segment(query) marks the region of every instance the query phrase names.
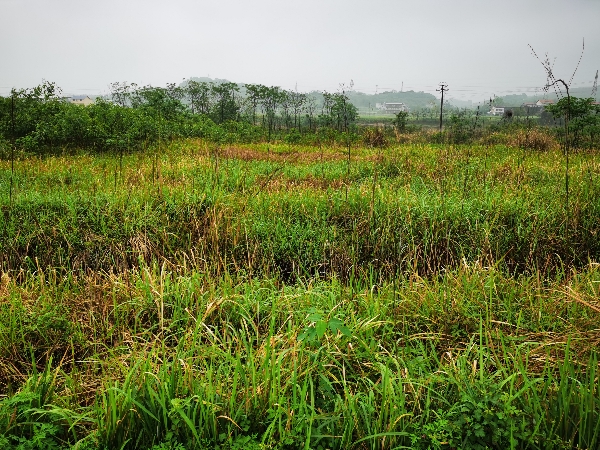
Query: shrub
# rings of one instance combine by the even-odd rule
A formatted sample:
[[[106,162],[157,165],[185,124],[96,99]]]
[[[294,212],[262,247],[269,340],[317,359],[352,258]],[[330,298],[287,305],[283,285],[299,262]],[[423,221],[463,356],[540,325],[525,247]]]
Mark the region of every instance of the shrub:
[[[540,151],[547,151],[556,149],[560,146],[556,138],[547,132],[537,128],[534,128],[529,130],[520,130],[510,136],[506,136],[509,145],[526,149]]]
[[[504,133],[496,132],[484,135],[479,141],[480,144],[485,145],[508,145],[510,136]]]
[[[363,144],[370,147],[382,148],[388,146],[388,140],[385,135],[383,129],[379,128],[367,128],[364,133],[362,137]]]
[[[284,141],[289,144],[297,144],[301,142],[302,138],[302,136],[298,130],[294,129],[293,129],[285,136]]]

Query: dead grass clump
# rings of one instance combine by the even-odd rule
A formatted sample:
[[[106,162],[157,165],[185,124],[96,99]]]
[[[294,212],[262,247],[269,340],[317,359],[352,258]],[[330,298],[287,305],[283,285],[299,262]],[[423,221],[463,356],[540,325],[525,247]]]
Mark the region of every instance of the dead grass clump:
[[[130,187],[137,187],[144,186],[147,180],[142,169],[138,168],[137,170],[128,172],[126,177],[125,184]]]
[[[380,148],[385,148],[388,144],[388,140],[385,135],[383,129],[379,128],[367,128],[362,137],[363,144],[369,147]]]
[[[493,168],[492,173],[492,179],[499,181],[505,181],[513,178],[516,170],[511,162],[506,162]]]
[[[560,145],[556,138],[547,132],[537,129],[533,129],[529,130],[520,130],[510,136],[509,145],[516,147],[538,151],[549,151],[559,149]]]
[[[478,141],[482,145],[486,145],[490,146],[497,145],[510,145],[510,136],[504,133],[495,132],[485,135]]]
[[[291,179],[281,175],[273,177],[265,176],[261,176],[257,178],[257,183],[261,186],[261,190],[271,192],[287,192],[293,189],[309,189],[316,190],[341,189],[344,185],[344,180],[338,179],[330,179],[309,175],[304,178],[298,179]]]
[[[6,298],[8,295],[8,287],[11,281],[10,277],[7,273],[3,272],[0,278],[0,298]]]
[[[431,133],[426,130],[422,130],[416,133],[402,133],[395,129],[394,131],[397,143],[402,144],[421,144],[431,142],[429,138],[430,138]]]
[[[302,163],[311,163],[323,161],[331,161],[342,160],[346,158],[345,154],[336,153],[328,151],[323,153],[316,151],[309,152],[303,151],[275,151],[267,152],[260,150],[230,146],[222,149],[219,156],[228,159],[236,159],[246,161],[270,161],[279,162]]]

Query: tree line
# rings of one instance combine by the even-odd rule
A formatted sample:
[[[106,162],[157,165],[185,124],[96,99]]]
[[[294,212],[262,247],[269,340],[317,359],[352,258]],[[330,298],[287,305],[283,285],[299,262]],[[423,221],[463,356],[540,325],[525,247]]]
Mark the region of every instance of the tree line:
[[[163,87],[141,86],[131,83],[111,83],[109,95],[97,98],[94,104],[85,107],[67,102],[57,84],[46,81],[33,88],[12,90],[9,97],[0,97],[0,157],[7,157],[15,149],[40,154],[71,149],[108,150],[122,151],[144,148],[177,138],[204,138],[220,144],[239,142],[257,142],[281,140],[291,143],[339,142],[345,144],[361,135],[367,146],[394,140],[394,132],[405,133],[417,132],[439,117],[439,104],[433,104],[429,110],[414,110],[391,119],[386,140],[365,132],[366,128],[356,126],[358,118],[357,109],[352,101],[352,91],[303,93],[259,84],[238,85],[227,81],[215,82],[188,80],[180,85],[172,83]],[[564,141],[564,117],[569,116],[569,141],[571,147],[597,148],[600,137],[600,107],[590,99],[571,98],[569,103],[564,98],[555,105],[547,106],[540,118],[515,114],[484,124],[482,111],[461,110],[445,106],[444,133],[423,137],[429,141],[463,143],[474,142],[486,133],[543,125],[549,132]]]
[[[85,107],[71,103],[63,97],[61,89],[54,83],[45,81],[34,88],[12,90],[10,97],[0,97],[0,148],[6,148],[10,145],[30,151],[71,148],[112,149],[120,150],[149,145],[165,140],[189,137],[207,138],[219,142],[241,142],[281,139],[293,140],[324,130],[334,134],[346,133],[355,126],[358,116],[356,107],[350,102],[346,92],[303,93],[257,84],[247,84],[242,87],[230,82],[209,82],[189,80],[179,85],[171,83],[164,87],[144,86],[123,82],[111,83],[109,96],[98,97],[92,105]]]

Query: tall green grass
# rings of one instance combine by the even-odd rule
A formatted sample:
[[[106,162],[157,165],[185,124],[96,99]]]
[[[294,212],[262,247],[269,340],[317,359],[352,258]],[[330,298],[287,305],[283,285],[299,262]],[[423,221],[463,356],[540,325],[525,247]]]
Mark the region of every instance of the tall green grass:
[[[424,275],[458,267],[463,260],[498,266],[513,274],[556,273],[570,267],[584,267],[590,260],[597,261],[600,251],[597,237],[600,220],[598,165],[591,154],[574,155],[571,207],[564,210],[559,153],[545,153],[523,160],[520,150],[498,147],[491,155],[486,148],[410,146],[387,150],[384,155],[369,149],[356,149],[349,178],[342,150],[332,148],[322,157],[317,150],[276,147],[268,154],[259,146],[244,148],[228,147],[214,152],[205,143],[181,142],[161,156],[154,153],[125,155],[122,165],[113,157],[50,158],[19,161],[13,204],[3,206],[1,243],[3,271],[37,270],[37,265],[73,271],[126,269],[157,260],[219,274],[242,271],[259,276],[280,276],[289,281],[301,276],[336,276],[346,280],[354,273],[368,274],[372,267],[386,280],[411,271]],[[8,178],[8,168],[0,176]]]
[[[597,303],[600,275],[596,264],[572,276],[567,284],[522,277],[515,281],[494,269],[483,270],[464,267],[435,280],[412,278],[372,286],[361,280],[348,287],[335,280],[287,286],[276,280],[213,279],[199,272],[180,276],[157,265],[127,275],[66,280],[49,274],[31,279],[27,285],[8,284],[0,327],[2,372],[6,396],[0,403],[0,428],[6,446],[38,439],[62,445],[80,442],[93,448],[175,448],[178,443],[188,448],[352,448],[596,448],[600,439],[600,395],[597,374]],[[53,310],[53,320],[34,321],[41,311]]]
[[[119,156],[103,155],[17,160],[12,205],[2,196],[0,311],[0,444],[5,448],[154,449],[261,448],[346,449],[563,449],[600,447],[600,396],[597,355],[600,278],[598,241],[600,169],[592,154],[573,154],[570,209],[563,207],[560,154],[548,152],[523,156],[523,150],[510,148],[409,145],[387,150],[353,149],[349,176],[346,148],[315,149],[281,145],[220,147],[201,141],[181,141],[160,154],[156,150]],[[10,174],[6,163],[0,169],[2,187]]]

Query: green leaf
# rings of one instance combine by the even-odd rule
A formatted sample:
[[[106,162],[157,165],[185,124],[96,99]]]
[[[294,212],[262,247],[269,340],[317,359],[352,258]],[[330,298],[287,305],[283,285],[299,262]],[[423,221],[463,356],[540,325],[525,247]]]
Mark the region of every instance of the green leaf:
[[[336,318],[334,318],[329,321],[329,327],[332,332],[332,333],[337,334],[338,331],[344,335],[344,336],[351,337],[352,335],[351,331],[347,328],[341,320]]]
[[[322,322],[323,320],[323,316],[322,314],[317,312],[312,312],[308,317],[308,321],[311,322]]]
[[[317,336],[319,339],[324,335],[327,329],[328,323],[324,321],[319,321],[315,323],[315,328]]]

